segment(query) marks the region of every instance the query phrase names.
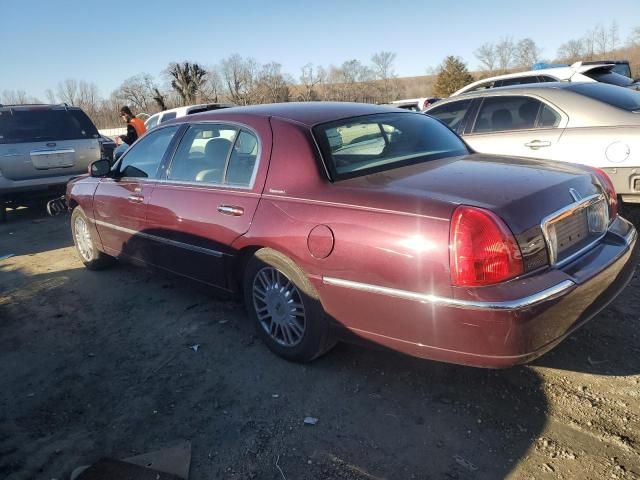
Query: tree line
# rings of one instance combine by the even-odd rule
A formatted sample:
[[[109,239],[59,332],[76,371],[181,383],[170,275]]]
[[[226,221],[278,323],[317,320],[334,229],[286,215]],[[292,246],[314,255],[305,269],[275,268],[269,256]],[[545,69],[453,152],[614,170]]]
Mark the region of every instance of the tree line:
[[[119,125],[119,107],[128,105],[137,112],[152,113],[174,107],[198,103],[217,102],[229,102],[238,105],[295,101],[345,101],[385,103],[402,98],[408,93],[414,96],[447,95],[476,79],[508,72],[529,69],[535,62],[546,61],[541,48],[530,38],[516,39],[505,37],[496,42],[484,43],[474,51],[479,70],[474,78],[461,58],[448,55],[440,66],[428,72],[437,76],[435,84],[425,83],[419,93],[413,92],[395,73],[396,52],[381,51],[374,54],[366,64],[354,58],[337,65],[323,66],[309,63],[300,68],[297,78],[284,72],[281,64],[274,61],[262,65],[254,59],[233,54],[214,65],[188,61],[169,63],[158,79],[147,73],[141,73],[128,78],[106,98],[101,96],[96,84],[85,80],[67,79],[45,92],[45,100],[50,103],[65,103],[83,108],[100,128]],[[613,22],[607,26],[599,25],[588,31],[580,39],[572,39],[560,45],[552,61],[571,63],[578,60],[597,60],[619,52],[623,44],[617,23]],[[40,99],[30,96],[23,90],[4,90],[0,96],[0,104],[42,103]],[[635,27],[626,40],[626,53],[637,55],[636,62],[640,63],[640,27]]]

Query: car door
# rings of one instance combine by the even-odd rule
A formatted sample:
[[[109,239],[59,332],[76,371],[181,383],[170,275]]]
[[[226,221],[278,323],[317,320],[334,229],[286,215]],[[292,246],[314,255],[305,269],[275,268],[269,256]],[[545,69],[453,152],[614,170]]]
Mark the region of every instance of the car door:
[[[538,98],[524,95],[499,95],[484,97],[474,121],[467,122],[464,129],[463,138],[476,152],[484,153],[550,159],[566,125],[568,118],[563,112]]]
[[[230,246],[236,238],[247,232],[258,204],[264,184],[271,146],[271,132],[267,123],[261,132],[243,125],[220,123],[198,123],[190,126],[182,138],[164,175],[154,189],[148,208],[146,232],[153,237],[155,245],[153,255],[154,264],[183,275],[224,288],[228,288],[225,272],[225,266],[235,253]]]
[[[124,255],[145,261],[145,241],[143,231],[148,201],[156,181],[159,167],[180,125],[172,125],[163,128],[159,127],[143,137],[128,150],[114,167],[112,176],[101,179],[94,195],[94,216],[97,230],[106,253],[117,256]]]

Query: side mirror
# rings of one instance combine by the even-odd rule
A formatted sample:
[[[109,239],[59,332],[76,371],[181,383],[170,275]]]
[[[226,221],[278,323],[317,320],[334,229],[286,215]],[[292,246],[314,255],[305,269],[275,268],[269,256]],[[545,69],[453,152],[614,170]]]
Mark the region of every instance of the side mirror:
[[[105,159],[104,159],[93,162],[90,166],[89,171],[91,177],[104,177],[108,175],[110,171],[111,165],[110,161]]]

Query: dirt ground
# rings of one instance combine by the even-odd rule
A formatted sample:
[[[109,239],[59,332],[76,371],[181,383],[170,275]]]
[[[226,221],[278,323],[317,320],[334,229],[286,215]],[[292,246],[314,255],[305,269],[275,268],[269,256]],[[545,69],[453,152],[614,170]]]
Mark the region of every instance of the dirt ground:
[[[85,270],[73,251],[68,215],[50,218],[30,210],[10,213],[9,222],[0,226],[0,255],[15,254],[0,262],[0,479],[67,479],[74,468],[106,456],[122,458],[167,447],[187,439],[192,445],[191,479],[499,479],[579,479],[640,478],[640,280],[638,276],[611,306],[553,351],[531,365],[499,371],[475,369],[415,359],[384,350],[342,344],[314,363],[300,366],[277,358],[254,335],[241,305],[180,278],[122,264],[98,273]],[[304,425],[305,416],[317,417],[317,425]]]

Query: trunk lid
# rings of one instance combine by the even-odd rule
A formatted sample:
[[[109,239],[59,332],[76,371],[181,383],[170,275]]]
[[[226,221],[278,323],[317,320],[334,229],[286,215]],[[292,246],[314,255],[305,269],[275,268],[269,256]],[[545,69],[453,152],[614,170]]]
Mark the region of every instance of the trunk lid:
[[[590,173],[578,165],[530,159],[502,157],[482,154],[472,154],[466,156],[443,159],[395,169],[339,182],[344,187],[357,190],[382,189],[386,196],[417,197],[450,205],[450,212],[459,204],[475,206],[493,211],[505,221],[516,236],[540,224],[545,217],[575,202],[570,188],[584,198],[601,192],[600,187]],[[424,211],[418,202],[405,202],[406,206],[418,213]]]

